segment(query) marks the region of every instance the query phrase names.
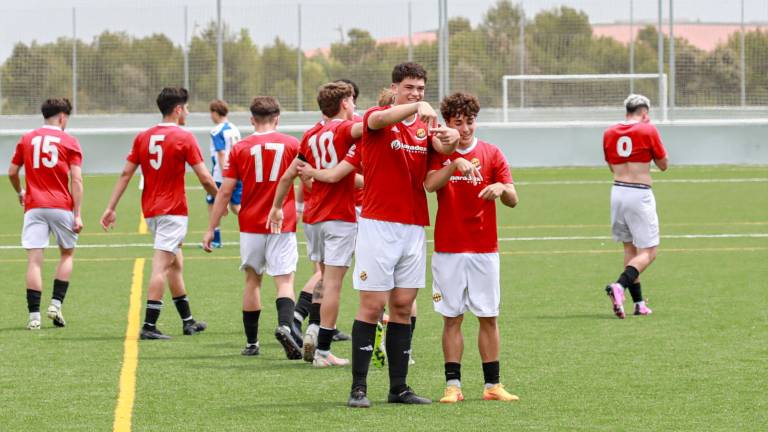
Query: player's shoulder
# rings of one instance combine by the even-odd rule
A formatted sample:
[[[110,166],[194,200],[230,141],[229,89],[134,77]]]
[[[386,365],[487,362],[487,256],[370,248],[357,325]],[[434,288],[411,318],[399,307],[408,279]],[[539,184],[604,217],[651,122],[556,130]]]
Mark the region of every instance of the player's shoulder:
[[[299,140],[295,137],[284,133],[278,132],[273,133],[274,138],[271,138],[279,142],[292,147],[298,148],[299,144]]]

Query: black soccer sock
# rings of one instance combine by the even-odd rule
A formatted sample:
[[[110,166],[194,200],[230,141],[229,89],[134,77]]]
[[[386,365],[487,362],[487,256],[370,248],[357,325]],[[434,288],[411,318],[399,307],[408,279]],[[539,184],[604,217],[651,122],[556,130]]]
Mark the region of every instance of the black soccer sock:
[[[295,306],[295,310],[294,317],[299,321],[303,322],[307,317],[310,313],[310,310],[312,302],[312,294],[302,291],[299,296],[299,299]]]
[[[309,312],[309,323],[310,325],[315,324],[319,326],[320,322],[320,312],[321,304],[319,303],[311,303],[310,309]]]
[[[328,329],[321,326],[319,329],[318,338],[318,342],[317,349],[324,351],[329,351],[334,333],[335,333],[335,329]]]
[[[180,317],[185,323],[188,322],[193,323],[195,322],[192,316],[188,299],[186,295],[181,296],[173,298],[174,303]]]
[[[288,326],[290,329],[294,311],[294,302],[292,299],[285,297],[281,297],[276,299],[276,304],[278,319],[278,324],[281,326]]]
[[[243,322],[244,330],[246,337],[248,345],[255,345],[258,341],[258,327],[260,314],[260,310],[255,311],[242,311],[243,318]]]
[[[65,281],[57,279],[54,279],[53,284],[53,290],[52,299],[57,300],[61,303],[63,303],[65,297],[69,286],[69,281]]]
[[[639,276],[639,272],[636,267],[630,266],[626,266],[625,270],[619,277],[617,281],[620,285],[626,289],[630,287]]]
[[[500,383],[500,368],[499,361],[495,361],[493,362],[482,363],[482,366],[485,384],[490,384],[494,385]]]
[[[367,389],[367,376],[370,362],[373,353],[376,329],[376,324],[355,320],[352,329],[352,373],[353,377],[352,388],[360,387]]]
[[[410,324],[395,323],[390,321],[387,326],[387,333],[385,342],[387,357],[389,361],[390,393],[398,394],[407,389],[406,381],[408,370],[411,345],[411,328]]]
[[[410,317],[411,325],[411,333],[412,335],[415,331],[417,318],[416,316],[412,316]]]
[[[642,291],[641,284],[640,282],[635,282],[629,286],[629,291],[631,296],[634,303],[638,303],[642,301],[643,301]]]
[[[445,376],[447,382],[452,380],[461,381],[461,364],[453,362],[446,362],[444,366],[445,370]]]
[[[41,291],[31,290],[33,289],[27,289],[26,294],[28,309],[29,313],[40,313]]]
[[[148,300],[146,306],[145,314],[144,329],[151,330],[156,328],[156,323],[160,315],[161,311],[163,307],[163,302],[155,300]]]

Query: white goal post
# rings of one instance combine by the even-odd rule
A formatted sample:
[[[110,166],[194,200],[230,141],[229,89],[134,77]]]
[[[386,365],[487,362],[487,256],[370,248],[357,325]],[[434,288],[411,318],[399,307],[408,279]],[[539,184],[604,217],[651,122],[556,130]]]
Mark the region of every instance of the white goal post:
[[[503,122],[509,122],[509,81],[516,81],[520,83],[520,108],[525,108],[525,92],[524,87],[526,82],[558,82],[601,81],[627,81],[629,90],[634,80],[643,80],[656,79],[658,82],[658,95],[655,96],[659,101],[658,105],[661,110],[662,120],[667,122],[668,118],[667,102],[668,98],[667,74],[649,73],[643,74],[574,74],[552,75],[504,75],[502,78],[502,84]]]

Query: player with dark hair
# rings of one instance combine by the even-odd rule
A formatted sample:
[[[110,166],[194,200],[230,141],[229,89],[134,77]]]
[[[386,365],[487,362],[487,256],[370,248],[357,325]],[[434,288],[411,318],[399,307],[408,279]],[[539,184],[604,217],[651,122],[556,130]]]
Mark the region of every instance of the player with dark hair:
[[[227,119],[229,108],[225,101],[217,99],[209,104],[210,117],[215,126],[210,132],[211,138],[210,150],[212,166],[211,167],[211,174],[218,187],[221,187],[223,179],[222,172],[228,165],[228,159],[232,146],[242,138],[237,127]],[[229,210],[236,215],[239,211],[242,193],[242,183],[238,183],[232,195],[229,205]],[[214,239],[211,246],[217,248],[222,247],[220,227],[217,227],[214,232]],[[214,201],[214,197],[210,195],[206,195],[206,201],[208,204],[209,216]]]
[[[300,337],[291,328],[294,312],[294,278],[298,257],[296,238],[296,210],[292,185],[288,191],[283,210],[286,219],[279,230],[271,230],[265,226],[279,180],[296,156],[299,142],[295,138],[275,131],[279,122],[280,108],[279,102],[272,96],[256,96],[251,103],[251,122],[256,132],[235,145],[231,151],[230,164],[224,171],[224,181],[212,209],[208,228],[203,238],[203,247],[207,252],[211,252],[214,230],[225,213],[227,204],[239,181],[243,182],[243,197],[241,210],[239,214],[241,268],[245,273],[242,316],[247,345],[241,354],[248,356],[259,355],[258,328],[261,309],[261,293],[262,277],[265,272],[273,278],[277,293],[276,303],[278,326],[275,331],[275,337],[283,346],[287,359],[301,359]]]
[[[142,193],[142,212],[154,240],[154,254],[152,262],[152,272],[147,290],[147,301],[144,324],[140,334],[140,339],[171,339],[158,329],[156,324],[163,306],[163,293],[166,279],[179,315],[183,322],[182,329],[184,335],[191,335],[204,331],[207,327],[205,322],[195,320],[191,312],[183,275],[183,256],[181,248],[188,228],[188,212],[185,190],[185,176],[186,164],[190,165],[204,189],[214,197],[218,188],[205,166],[196,138],[193,134],[181,128],[185,123],[188,112],[188,91],[183,88],[165,87],[157,97],[157,105],[163,117],[162,122],[138,134],[135,139],[124,168],[118,180],[106,209],[101,218],[101,224],[105,231],[111,229],[116,223],[116,208],[136,169],[141,167],[145,181]]]
[[[9,167],[8,176],[24,210],[24,219],[22,231],[22,247],[27,250],[27,262],[26,291],[29,316],[27,328],[35,331],[41,328],[40,306],[42,283],[43,250],[48,247],[50,232],[55,235],[60,253],[60,259],[54,277],[52,298],[46,314],[58,328],[66,325],[61,309],[69,284],[78,234],[82,229],[81,208],[83,192],[82,171],[82,152],[78,140],[64,132],[73,106],[67,98],[45,100],[41,107],[45,125],[24,135],[17,144]],[[25,167],[26,190],[21,185],[20,170]]]
[[[500,340],[497,322],[500,303],[500,271],[496,219],[496,199],[508,207],[516,207],[518,199],[508,164],[502,152],[495,146],[475,137],[476,121],[480,108],[477,97],[466,93],[453,93],[441,102],[441,113],[448,126],[458,131],[460,135],[459,146],[452,155],[430,154],[425,187],[430,192],[437,191],[438,208],[435,226],[435,251],[432,257],[433,295],[434,309],[444,317],[442,344],[445,362],[446,391],[441,403],[455,403],[464,399],[461,387],[461,363],[464,347],[461,325],[466,311],[472,312],[479,320],[478,342],[485,384],[483,399],[490,400],[515,401],[519,398],[506,391],[500,381],[499,351]],[[470,175],[460,174],[469,171]]]
[[[668,167],[667,153],[656,128],[650,121],[649,115],[650,103],[649,99],[643,95],[631,94],[624,102],[626,113],[626,120],[607,129],[603,138],[603,148],[606,161],[613,175],[614,181],[611,193],[611,223],[613,240],[622,242],[624,246],[624,270],[615,283],[609,284],[605,289],[611,300],[614,314],[621,319],[626,318],[623,306],[625,288],[629,290],[634,303],[634,315],[646,316],[652,313],[643,299],[639,275],[654,261],[660,241],[658,220],[655,198],[651,188],[650,162],[653,161],[661,171],[666,171]]]

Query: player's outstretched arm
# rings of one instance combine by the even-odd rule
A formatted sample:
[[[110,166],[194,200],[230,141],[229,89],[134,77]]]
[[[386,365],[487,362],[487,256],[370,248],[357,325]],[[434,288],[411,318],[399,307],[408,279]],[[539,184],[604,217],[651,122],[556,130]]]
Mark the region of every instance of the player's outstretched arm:
[[[455,171],[458,171],[471,180],[474,185],[482,180],[481,174],[475,165],[463,158],[457,158],[447,165],[438,170],[433,170],[428,172],[424,182],[425,189],[429,192],[434,192],[440,189],[446,185]]]
[[[82,168],[78,165],[70,165],[70,190],[73,200],[74,225],[72,230],[76,233],[79,233],[83,228],[83,224],[81,216],[81,209],[83,194]]]
[[[510,183],[505,184],[505,183],[498,182],[486,186],[478,195],[478,197],[490,201],[498,199],[506,206],[512,208],[516,206],[518,202],[518,196],[514,184]]]
[[[272,234],[280,234],[282,229],[283,215],[282,208],[286,197],[295,178],[299,175],[297,167],[305,163],[296,157],[292,162],[279,180],[271,209],[265,226]]]
[[[332,168],[324,169],[318,169],[314,168],[309,164],[305,163],[297,167],[299,174],[303,176],[309,177],[317,181],[328,183],[336,183],[351,173],[355,171],[354,165],[344,160]]]
[[[193,165],[192,168],[194,172],[197,176],[200,183],[206,192],[211,196],[215,197],[218,191],[216,184],[207,168],[203,162]]]
[[[116,208],[122,196],[138,166],[137,164],[127,161],[116,184],[106,209],[101,217],[100,221],[102,228],[106,231],[112,228],[116,221]]]
[[[368,118],[367,125],[369,129],[376,130],[384,128],[398,123],[416,114],[431,128],[437,127],[437,113],[427,102],[421,101],[407,104],[393,106],[385,110],[373,112]]]
[[[202,244],[203,248],[206,252],[212,252],[211,243],[214,236],[214,229],[219,226],[222,218],[227,212],[227,207],[237,183],[237,179],[224,176],[222,185],[215,197],[215,200],[212,206],[209,219],[209,224],[207,229],[203,236]]]
[[[352,127],[350,133],[353,138],[358,139],[362,137],[363,129],[363,123],[361,122],[356,122]]]
[[[431,140],[432,146],[438,153],[446,155],[452,154],[456,149],[458,145],[460,137],[458,130],[442,126],[432,129],[433,136]]]
[[[25,192],[21,186],[20,176],[20,172],[21,166],[11,163],[9,167],[8,173],[8,177],[11,184],[13,188],[16,192],[18,196],[20,204],[23,208],[24,205],[24,198]]]

